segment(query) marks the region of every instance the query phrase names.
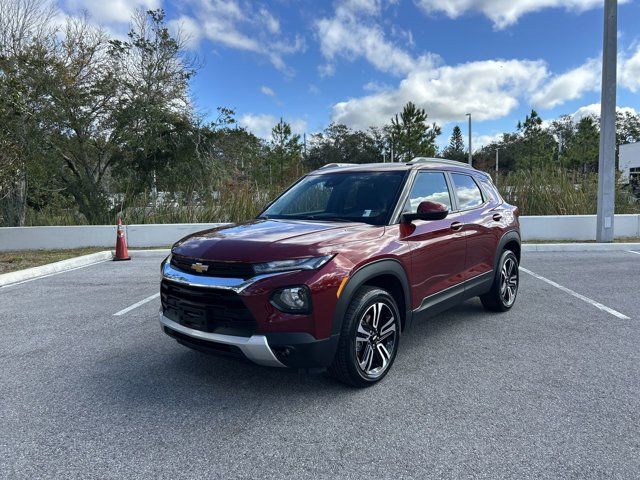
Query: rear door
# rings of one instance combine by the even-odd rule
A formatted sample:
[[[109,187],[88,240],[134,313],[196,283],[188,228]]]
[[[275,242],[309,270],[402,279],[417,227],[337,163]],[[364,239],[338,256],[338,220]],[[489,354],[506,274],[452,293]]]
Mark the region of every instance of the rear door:
[[[496,213],[492,210],[495,206],[491,198],[483,192],[478,183],[472,175],[467,174],[450,172],[450,176],[458,207],[457,215],[462,225],[461,231],[465,236],[467,243],[467,252],[463,275],[465,282],[493,271],[493,261],[497,246],[495,226],[497,223],[493,217]]]
[[[413,308],[427,307],[442,300],[440,293],[448,289],[455,294],[457,289],[450,289],[463,281],[466,244],[459,215],[453,212],[444,219],[430,221],[416,220],[408,225],[401,225],[402,239],[411,246],[411,275]],[[404,206],[403,213],[415,213],[420,202],[427,201],[438,202],[447,205],[450,211],[455,210],[445,172],[430,171],[418,171]]]

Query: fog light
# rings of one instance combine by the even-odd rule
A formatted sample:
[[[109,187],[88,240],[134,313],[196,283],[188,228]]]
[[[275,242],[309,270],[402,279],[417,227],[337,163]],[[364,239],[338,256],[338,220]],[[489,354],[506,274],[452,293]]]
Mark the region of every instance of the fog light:
[[[282,288],[275,290],[271,296],[270,302],[278,309],[286,313],[309,313],[311,310],[311,296],[308,287],[301,285]]]

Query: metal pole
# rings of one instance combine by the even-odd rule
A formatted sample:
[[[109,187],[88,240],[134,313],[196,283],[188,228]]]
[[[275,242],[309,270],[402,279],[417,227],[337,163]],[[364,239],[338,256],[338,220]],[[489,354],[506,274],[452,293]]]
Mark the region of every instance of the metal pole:
[[[467,113],[468,119],[468,146],[469,144],[468,161],[469,165],[472,166],[472,122],[471,113]]]
[[[499,161],[499,150],[500,149],[496,148],[495,167],[495,183],[496,187],[498,183]]]
[[[600,136],[597,212],[597,227],[596,238],[598,242],[613,242],[614,238],[615,171],[616,127],[616,90],[617,36],[617,0],[605,0],[603,45]]]

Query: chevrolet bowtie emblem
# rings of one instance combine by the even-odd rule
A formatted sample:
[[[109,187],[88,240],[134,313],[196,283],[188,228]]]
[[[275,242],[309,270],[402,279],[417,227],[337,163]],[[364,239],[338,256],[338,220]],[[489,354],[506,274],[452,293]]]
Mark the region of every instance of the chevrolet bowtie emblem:
[[[192,269],[199,273],[202,273],[207,271],[209,267],[208,265],[204,265],[201,263],[197,262],[191,265],[191,269]]]

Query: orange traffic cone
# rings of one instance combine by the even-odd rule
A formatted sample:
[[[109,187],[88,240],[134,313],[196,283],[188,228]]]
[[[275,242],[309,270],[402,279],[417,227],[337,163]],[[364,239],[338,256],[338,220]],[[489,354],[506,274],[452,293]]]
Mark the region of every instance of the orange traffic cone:
[[[117,231],[116,246],[116,250],[115,257],[112,259],[115,261],[121,261],[130,260],[128,253],[126,240],[124,232],[122,228],[122,223],[121,218],[118,218]]]

